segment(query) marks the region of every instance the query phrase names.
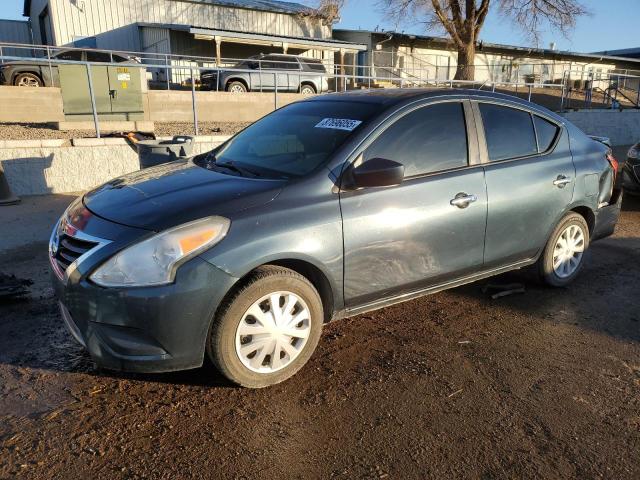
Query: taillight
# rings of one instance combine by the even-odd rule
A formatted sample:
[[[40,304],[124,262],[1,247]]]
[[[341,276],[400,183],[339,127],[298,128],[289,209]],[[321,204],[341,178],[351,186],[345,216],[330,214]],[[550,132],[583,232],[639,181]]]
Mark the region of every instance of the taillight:
[[[611,151],[609,152],[608,152],[606,157],[612,168],[614,172],[614,183],[616,181],[619,165],[619,164],[618,160],[614,157]]]

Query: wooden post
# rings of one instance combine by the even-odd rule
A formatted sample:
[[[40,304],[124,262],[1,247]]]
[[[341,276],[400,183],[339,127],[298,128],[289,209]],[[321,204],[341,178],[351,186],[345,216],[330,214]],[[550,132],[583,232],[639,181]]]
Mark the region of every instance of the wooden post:
[[[283,54],[287,54],[288,52],[288,47],[289,47],[288,43],[283,42],[282,45],[283,50]]]

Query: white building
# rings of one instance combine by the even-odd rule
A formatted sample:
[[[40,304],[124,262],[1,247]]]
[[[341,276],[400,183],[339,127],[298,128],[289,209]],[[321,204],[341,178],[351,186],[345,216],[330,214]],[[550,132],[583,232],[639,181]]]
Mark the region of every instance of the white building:
[[[30,17],[35,44],[82,47],[165,54],[226,58],[244,58],[259,53],[292,53],[333,60],[334,52],[363,50],[364,47],[332,39],[332,25],[318,11],[297,3],[274,0],[156,0],[143,2],[139,0],[24,0],[24,15]]]

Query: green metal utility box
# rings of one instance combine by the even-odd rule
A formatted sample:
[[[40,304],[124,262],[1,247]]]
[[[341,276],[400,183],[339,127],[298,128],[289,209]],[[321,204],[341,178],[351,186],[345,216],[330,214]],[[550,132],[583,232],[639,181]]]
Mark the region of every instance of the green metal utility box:
[[[143,84],[142,80],[145,76],[145,69],[141,67],[99,66],[92,65],[91,70],[96,109],[101,121],[109,121],[144,120]],[[72,120],[84,121],[93,119],[93,114],[87,70],[85,65],[58,65],[65,118],[67,121]]]

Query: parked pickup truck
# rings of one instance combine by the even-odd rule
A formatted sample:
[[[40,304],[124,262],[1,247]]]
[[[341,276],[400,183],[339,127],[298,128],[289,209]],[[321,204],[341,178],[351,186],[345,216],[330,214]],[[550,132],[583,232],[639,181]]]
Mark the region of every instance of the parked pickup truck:
[[[204,87],[213,90],[228,91],[234,93],[243,93],[251,91],[274,91],[277,77],[277,90],[284,92],[297,92],[310,95],[328,91],[326,68],[319,60],[291,55],[277,54],[270,54],[251,57],[226,70],[213,70],[203,71],[201,75],[201,82]]]
[[[0,66],[0,85],[5,85],[25,87],[60,87],[57,65],[53,63],[50,65],[46,58],[41,61],[42,62],[29,60],[8,62]],[[120,63],[141,63],[138,58],[110,52],[97,50],[84,50],[72,49],[59,51],[50,58],[54,60],[74,61],[83,62]]]

